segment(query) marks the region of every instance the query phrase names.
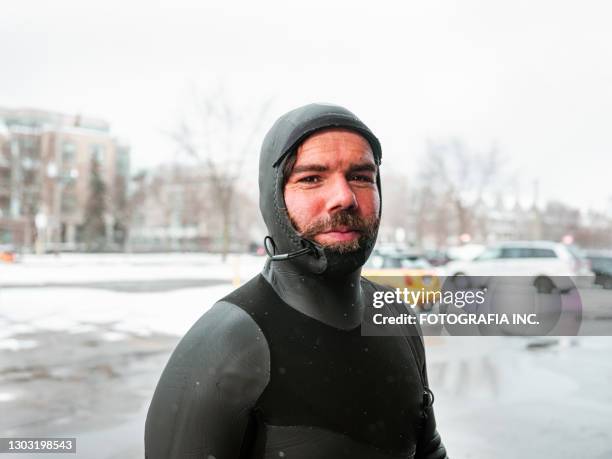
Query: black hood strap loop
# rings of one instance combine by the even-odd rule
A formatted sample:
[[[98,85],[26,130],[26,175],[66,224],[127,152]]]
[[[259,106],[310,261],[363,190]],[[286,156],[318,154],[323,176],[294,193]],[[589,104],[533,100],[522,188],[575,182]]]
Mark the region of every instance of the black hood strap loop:
[[[271,236],[266,236],[264,239],[264,248],[267,254],[271,261],[283,261],[299,257],[300,256],[312,253],[318,258],[318,253],[316,249],[310,241],[302,240],[306,243],[306,247],[295,251],[277,255],[276,252],[276,244]]]

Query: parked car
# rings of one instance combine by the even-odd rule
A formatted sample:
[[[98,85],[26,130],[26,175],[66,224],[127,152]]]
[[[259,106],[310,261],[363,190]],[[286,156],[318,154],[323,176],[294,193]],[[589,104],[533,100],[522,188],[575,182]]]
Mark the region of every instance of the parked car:
[[[441,287],[440,277],[434,267],[426,260],[422,254],[415,253],[389,252],[383,252],[375,251],[364,266],[362,273],[363,276],[375,282],[394,288],[404,289],[427,292],[428,291],[439,291]],[[434,305],[422,302],[416,306],[423,310],[429,310]]]
[[[454,260],[458,261],[469,261],[473,260],[481,254],[482,254],[486,247],[480,244],[469,243],[460,246],[448,248],[446,252],[450,262]]]
[[[595,283],[602,286],[607,289],[612,289],[612,251],[587,251],[587,257],[591,264],[591,268],[595,275]]]
[[[593,284],[594,275],[590,268],[590,263],[574,246],[548,241],[513,241],[497,244],[489,247],[472,261],[456,261],[448,263],[445,267],[448,276],[474,276],[484,278],[495,276],[506,276],[529,277],[533,278],[533,284],[540,293],[550,293],[555,288],[562,292],[568,291],[576,286],[583,287]]]
[[[17,255],[16,257],[16,252],[12,246],[6,245],[0,245],[0,263],[4,262],[7,263],[12,263],[16,261]]]
[[[451,260],[446,251],[436,250],[429,250],[424,252],[424,256],[431,265],[435,267],[442,266],[449,262]]]

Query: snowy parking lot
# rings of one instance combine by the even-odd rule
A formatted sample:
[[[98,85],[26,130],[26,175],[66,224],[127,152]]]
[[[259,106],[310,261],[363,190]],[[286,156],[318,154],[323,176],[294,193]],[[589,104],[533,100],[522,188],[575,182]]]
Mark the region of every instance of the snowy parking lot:
[[[0,266],[0,437],[33,436],[77,437],[77,458],[143,458],[144,419],[153,389],[169,355],[179,338],[214,302],[262,269],[263,257],[231,256],[224,264],[217,255],[74,255],[26,257],[21,263]],[[435,406],[440,432],[452,458],[581,457],[612,458],[612,435],[609,428],[612,417],[612,358],[612,337],[536,338],[508,337],[428,337],[427,344],[430,382],[436,396]],[[602,302],[598,314],[605,319],[611,315]]]

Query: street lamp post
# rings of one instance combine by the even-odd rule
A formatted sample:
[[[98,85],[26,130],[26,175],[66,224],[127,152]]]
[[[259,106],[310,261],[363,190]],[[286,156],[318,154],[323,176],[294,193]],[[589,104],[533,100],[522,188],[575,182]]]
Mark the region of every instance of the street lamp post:
[[[46,232],[48,220],[46,213],[42,212],[38,212],[35,217],[35,224],[37,232],[36,239],[36,254],[42,254],[45,252],[46,238]]]

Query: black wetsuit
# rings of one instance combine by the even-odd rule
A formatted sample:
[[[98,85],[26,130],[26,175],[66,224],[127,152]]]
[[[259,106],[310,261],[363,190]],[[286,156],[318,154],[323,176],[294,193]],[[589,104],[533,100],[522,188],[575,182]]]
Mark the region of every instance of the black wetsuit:
[[[146,458],[261,458],[326,459],[447,458],[436,427],[428,384],[422,340],[414,330],[406,330],[405,336],[362,336],[360,326],[373,291],[384,288],[360,277],[360,268],[372,249],[366,246],[359,252],[340,256],[307,241],[300,240],[288,220],[282,198],[282,176],[279,172],[283,158],[310,133],[333,125],[356,130],[369,140],[379,163],[380,148],[375,137],[354,115],[338,106],[311,105],[289,113],[277,122],[265,139],[260,164],[260,206],[277,251],[301,255],[283,261],[273,258],[268,260],[262,273],[215,304],[191,329],[179,343],[162,375],[149,409],[145,432]]]

